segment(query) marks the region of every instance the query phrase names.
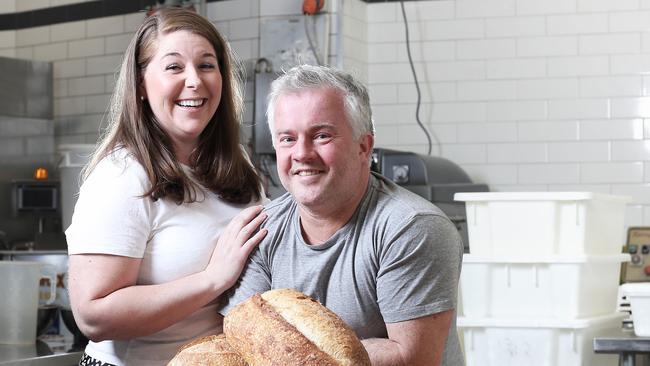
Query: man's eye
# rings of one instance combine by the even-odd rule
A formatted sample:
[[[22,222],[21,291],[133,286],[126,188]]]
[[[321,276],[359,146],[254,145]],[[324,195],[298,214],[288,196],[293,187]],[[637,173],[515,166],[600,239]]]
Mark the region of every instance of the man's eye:
[[[294,141],[292,137],[284,136],[285,137],[280,137],[279,140],[281,143],[286,143]]]
[[[330,135],[329,134],[321,133],[316,135],[316,139],[326,139],[330,138]]]

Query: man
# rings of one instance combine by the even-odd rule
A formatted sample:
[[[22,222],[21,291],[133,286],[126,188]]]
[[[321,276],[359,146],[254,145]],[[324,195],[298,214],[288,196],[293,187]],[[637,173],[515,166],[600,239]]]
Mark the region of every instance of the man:
[[[294,288],[318,300],[337,314],[357,332],[375,365],[464,365],[455,324],[455,309],[463,246],[455,226],[436,206],[379,175],[370,172],[369,164],[374,141],[374,133],[368,95],[364,86],[343,72],[324,67],[304,65],[292,69],[272,83],[267,114],[277,158],[278,174],[288,193],[266,206],[268,235],[253,254],[239,282],[225,301],[223,313],[255,293],[275,288]]]

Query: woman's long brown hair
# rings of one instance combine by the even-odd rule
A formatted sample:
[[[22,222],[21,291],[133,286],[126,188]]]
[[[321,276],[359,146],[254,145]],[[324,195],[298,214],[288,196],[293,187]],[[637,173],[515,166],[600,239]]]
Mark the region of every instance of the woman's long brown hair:
[[[141,84],[144,72],[156,50],[159,35],[185,30],[203,37],[209,41],[215,49],[222,78],[221,100],[216,112],[200,135],[198,145],[190,157],[190,164],[194,171],[195,178],[204,186],[228,202],[242,204],[261,199],[261,180],[241,149],[239,129],[243,108],[243,102],[240,79],[233,69],[233,60],[229,46],[213,25],[206,19],[192,11],[178,8],[161,9],[148,17],[138,29],[125,52],[120,72],[111,101],[108,119],[109,124],[89,164],[84,171],[85,179],[100,161],[117,149],[126,149],[144,168],[152,186],[144,195],[152,199],[169,198],[178,204],[196,201],[198,187],[186,174],[175,157],[171,140],[156,119],[147,102],[140,99]]]

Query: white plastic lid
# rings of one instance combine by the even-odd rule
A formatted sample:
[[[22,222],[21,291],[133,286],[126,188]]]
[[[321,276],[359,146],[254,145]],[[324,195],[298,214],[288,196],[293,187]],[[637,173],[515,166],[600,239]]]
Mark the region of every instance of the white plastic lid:
[[[534,264],[538,263],[549,264],[587,263],[613,263],[630,262],[631,256],[626,253],[611,255],[588,255],[568,256],[564,255],[534,256],[525,257],[521,256],[514,257],[500,256],[492,256],[465,254],[463,256],[463,263],[488,263],[492,264],[496,263],[507,264]]]
[[[455,201],[542,201],[570,201],[593,200],[601,200],[622,202],[623,203],[631,201],[631,197],[611,195],[589,192],[470,192],[455,193],[454,198]]]
[[[538,318],[518,319],[486,318],[477,318],[457,317],[457,326],[462,328],[483,327],[498,327],[521,328],[557,328],[580,329],[586,328],[598,325],[605,325],[616,322],[621,322],[629,314],[625,313],[615,313],[611,314],[585,318],[565,320],[559,319],[542,319]]]
[[[621,292],[626,296],[633,296],[650,297],[650,282],[643,282],[639,283],[628,283],[621,285]]]

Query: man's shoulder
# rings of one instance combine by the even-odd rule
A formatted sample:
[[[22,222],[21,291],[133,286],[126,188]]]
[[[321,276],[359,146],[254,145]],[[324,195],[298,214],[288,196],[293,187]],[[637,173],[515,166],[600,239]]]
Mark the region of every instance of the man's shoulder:
[[[447,217],[444,212],[433,203],[380,175],[377,174],[373,175],[375,181],[374,186],[377,193],[374,203],[376,209],[384,210],[389,208],[395,212],[400,212],[399,216],[404,218],[417,216],[428,215]]]
[[[272,201],[265,205],[264,211],[267,213],[268,218],[264,226],[274,225],[276,223],[285,222],[287,218],[291,216],[294,211],[295,211],[296,203],[290,193],[286,193],[281,196],[274,199]]]

